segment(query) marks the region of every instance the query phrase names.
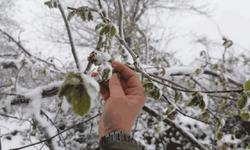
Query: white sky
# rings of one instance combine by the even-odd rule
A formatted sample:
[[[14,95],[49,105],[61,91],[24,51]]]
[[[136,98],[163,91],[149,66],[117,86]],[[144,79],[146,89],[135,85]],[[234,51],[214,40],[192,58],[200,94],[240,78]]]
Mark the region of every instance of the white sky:
[[[194,56],[198,57],[201,50],[205,49],[194,44],[189,40],[193,40],[188,36],[182,36],[194,33],[199,36],[203,35],[211,39],[215,40],[222,43],[222,38],[215,23],[217,24],[221,31],[223,35],[232,40],[235,44],[243,47],[249,49],[250,45],[250,10],[249,8],[250,4],[250,0],[204,0],[202,1],[198,1],[204,4],[208,3],[210,8],[214,10],[211,17],[214,22],[203,16],[195,15],[181,16],[174,18],[169,22],[179,29],[180,36],[176,39],[175,39],[170,47],[171,50],[177,49],[181,51],[178,54],[183,60],[185,64],[189,63],[193,60]],[[37,1],[25,0],[18,0],[18,4],[22,7],[20,13],[16,17],[19,22],[21,22],[25,30],[22,35],[22,39],[27,40],[25,43],[27,48],[37,52],[40,51],[43,55],[48,56],[55,55],[58,57],[64,57],[64,54],[58,53],[58,49],[62,52],[62,51],[61,48],[55,48],[53,47],[53,51],[51,51],[52,48],[47,45],[42,45],[41,42],[34,37],[35,29],[31,26],[33,22],[32,18],[37,17],[33,15],[37,12],[41,14],[41,10],[34,6],[37,5]],[[45,1],[38,1],[42,5]],[[66,49],[64,52],[68,54]],[[213,54],[218,55],[217,52]]]

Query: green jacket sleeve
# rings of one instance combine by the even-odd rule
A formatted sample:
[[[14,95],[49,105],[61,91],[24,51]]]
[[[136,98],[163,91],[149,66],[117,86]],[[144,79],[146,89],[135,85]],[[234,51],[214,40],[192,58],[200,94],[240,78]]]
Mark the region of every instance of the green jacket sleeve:
[[[104,146],[100,148],[99,147],[96,149],[94,150],[141,150],[143,149],[136,144],[131,143],[123,141],[115,141],[117,142],[113,142]]]

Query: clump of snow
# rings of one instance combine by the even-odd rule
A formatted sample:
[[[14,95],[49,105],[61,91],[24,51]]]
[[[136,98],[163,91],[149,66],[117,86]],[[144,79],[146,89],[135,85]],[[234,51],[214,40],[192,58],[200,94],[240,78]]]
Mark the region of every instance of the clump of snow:
[[[105,62],[97,69],[98,73],[98,77],[99,76],[102,76],[104,70],[109,70],[108,74],[106,79],[102,79],[102,77],[101,78],[101,80],[105,80],[106,81],[111,78],[112,74],[112,67],[110,63],[109,62]]]
[[[15,59],[7,58],[9,59],[4,58],[0,58],[0,64],[5,63],[9,64],[10,63],[14,63],[18,70],[19,69],[20,69],[22,64],[22,60],[25,58],[22,57],[17,58],[19,59]]]
[[[92,52],[91,53],[89,57],[89,60],[95,64],[96,65],[100,65],[104,63],[105,62],[109,61],[111,58],[111,56],[107,53],[106,53],[99,51],[96,50]]]
[[[86,88],[91,100],[90,107],[89,111],[90,110],[95,106],[95,99],[97,98],[100,88],[99,83],[93,78],[87,75],[83,74],[82,73],[82,77],[84,81],[85,85]]]
[[[69,110],[70,106],[65,97],[64,96],[62,100],[61,109],[65,112],[67,112]]]
[[[225,134],[221,140],[223,142],[234,144],[237,144],[243,142],[241,140],[236,138],[233,140],[230,138],[235,135],[230,134],[226,134],[226,136]]]
[[[7,112],[12,112],[11,102],[17,97],[15,96],[10,95],[8,96],[7,97],[7,98],[3,100],[0,101],[0,109],[5,108],[6,108]]]

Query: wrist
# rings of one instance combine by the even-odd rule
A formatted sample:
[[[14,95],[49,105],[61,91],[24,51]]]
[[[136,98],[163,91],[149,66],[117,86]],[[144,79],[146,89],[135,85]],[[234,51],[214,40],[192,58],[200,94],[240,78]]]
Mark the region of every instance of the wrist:
[[[131,129],[108,129],[102,132],[99,132],[99,139],[103,138],[102,137],[107,135],[113,132],[120,131],[127,133],[129,136],[131,133]]]
[[[110,144],[114,142],[126,142],[130,143],[135,144],[140,147],[140,144],[132,137],[133,136],[127,133],[128,132],[119,131],[116,131],[112,132],[102,137],[101,137],[99,145],[99,147],[102,147],[106,145]]]

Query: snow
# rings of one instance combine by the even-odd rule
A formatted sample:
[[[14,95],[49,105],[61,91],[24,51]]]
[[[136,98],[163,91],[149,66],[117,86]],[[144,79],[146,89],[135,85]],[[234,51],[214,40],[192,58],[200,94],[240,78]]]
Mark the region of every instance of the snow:
[[[15,99],[16,96],[8,95],[10,96],[6,96],[8,97],[3,100],[1,100],[0,105],[0,109],[5,108],[8,110],[6,111],[10,113],[11,111],[12,113],[11,101]]]
[[[111,58],[111,56],[107,53],[102,52],[98,51],[96,51],[96,50],[92,52],[96,53],[95,59],[97,60],[97,64],[103,64],[105,62],[109,61]]]
[[[105,62],[97,69],[98,71],[98,76],[101,76],[104,70],[106,69],[110,70],[108,74],[108,76],[106,80],[105,81],[109,80],[111,78],[112,74],[112,67],[110,63],[109,62]],[[100,79],[103,80],[105,79]]]
[[[230,138],[234,135],[230,134],[225,134],[227,135],[224,135],[221,141],[224,142],[233,144],[237,144],[243,142],[241,140],[236,138],[233,140]]]
[[[68,102],[64,96],[62,100],[61,109],[65,112],[67,112],[69,110],[70,106]]]
[[[21,68],[21,64],[23,63],[21,63],[24,58],[22,57],[17,58],[19,59],[15,59],[7,58],[9,59],[0,58],[0,64],[5,63],[9,63],[13,62],[18,69],[19,69]]]
[[[90,102],[90,107],[89,112],[95,105],[95,100],[97,97],[99,93],[100,87],[99,83],[93,78],[87,75],[83,74],[82,73],[82,77],[84,81],[85,85],[85,86],[87,89],[88,95],[89,93],[91,104]]]

